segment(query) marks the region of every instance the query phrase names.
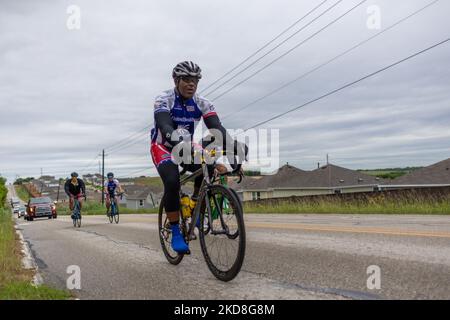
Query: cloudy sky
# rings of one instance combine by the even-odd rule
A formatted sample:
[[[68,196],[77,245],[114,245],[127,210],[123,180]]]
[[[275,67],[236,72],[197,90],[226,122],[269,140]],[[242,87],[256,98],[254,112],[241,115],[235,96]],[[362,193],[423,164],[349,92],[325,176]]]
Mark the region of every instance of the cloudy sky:
[[[42,173],[65,177],[74,170],[84,173],[98,171],[99,152],[106,147],[106,170],[113,170],[117,176],[155,174],[148,151],[148,127],[152,124],[153,100],[160,92],[172,87],[171,68],[181,60],[194,60],[202,67],[204,76],[198,89],[213,101],[225,126],[231,129],[244,129],[311,100],[450,37],[450,2],[442,0],[392,28],[390,26],[429,4],[433,0],[366,1],[340,19],[335,20],[362,1],[358,0],[299,1],[287,0],[208,1],[204,0],[128,1],[73,0],[69,1],[20,1],[0,0],[0,174],[12,180],[17,176],[38,176]],[[427,165],[450,157],[450,42],[438,47],[360,83],[261,126],[257,129],[278,129],[280,138],[280,164],[287,162],[303,169],[313,169],[329,155],[331,162],[351,169]],[[321,6],[249,61],[214,86],[204,89],[323,2]],[[383,33],[314,72],[309,72],[379,32]],[[71,29],[76,13],[67,9],[72,5],[80,9],[80,29]],[[381,30],[373,22],[373,4],[380,8]],[[289,82],[293,83],[252,105],[247,105]],[[246,70],[218,88],[226,80],[248,66]],[[223,94],[245,78],[250,78],[227,93]],[[268,66],[254,76],[249,76]]]

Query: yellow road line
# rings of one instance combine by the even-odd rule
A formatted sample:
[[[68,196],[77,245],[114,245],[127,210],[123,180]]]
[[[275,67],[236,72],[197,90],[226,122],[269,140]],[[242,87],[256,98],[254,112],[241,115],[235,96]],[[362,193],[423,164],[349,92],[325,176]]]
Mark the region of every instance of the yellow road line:
[[[450,232],[415,231],[411,230],[412,231],[397,229],[385,228],[337,226],[310,225],[295,223],[283,223],[261,222],[252,222],[246,221],[245,224],[247,228],[262,228],[275,229],[298,230],[315,231],[330,232],[354,233],[369,234],[379,234],[399,236],[421,237],[450,238]],[[141,223],[156,222],[159,220],[157,215],[154,216],[128,217],[124,214],[124,223],[129,222]]]
[[[427,237],[450,238],[450,232],[441,232],[419,231],[410,231],[395,229],[377,228],[355,227],[330,227],[306,225],[291,223],[287,224],[275,223],[262,223],[246,222],[246,226],[252,228],[286,229],[293,230],[321,231],[335,232],[354,233],[381,234],[389,235],[406,236]]]

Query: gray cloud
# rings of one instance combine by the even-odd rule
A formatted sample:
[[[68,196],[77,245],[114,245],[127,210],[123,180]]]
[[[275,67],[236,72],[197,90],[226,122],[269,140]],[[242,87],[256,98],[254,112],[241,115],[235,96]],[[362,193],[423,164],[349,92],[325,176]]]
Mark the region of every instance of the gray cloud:
[[[205,75],[200,85],[200,91],[320,2],[257,0],[246,1],[245,7],[237,0],[224,2],[198,1],[84,1],[0,1],[0,173],[11,179],[16,175],[38,175],[42,166],[45,172],[64,176],[66,171],[94,171],[98,167],[96,156],[101,150],[151,123],[153,99],[161,91],[171,87],[170,70],[177,61],[192,59],[201,64]],[[281,145],[281,160],[308,169],[323,161],[326,153],[338,164],[352,168],[422,165],[448,158],[450,154],[449,105],[450,80],[449,67],[450,45],[447,44],[344,91],[274,121],[262,127],[280,129]],[[436,5],[338,60],[246,110],[223,121],[228,128],[246,127],[296,106],[448,37],[450,3],[442,0]],[[377,32],[366,27],[367,5],[380,5],[383,28],[430,2],[421,0],[369,1],[351,14],[241,86],[214,102],[220,115],[225,116],[372,35]],[[148,139],[144,133],[134,146],[108,154],[107,167],[120,175],[148,168],[144,173],[154,173],[148,153]],[[347,0],[341,5],[224,87],[208,97],[214,97],[295,45],[359,1]],[[66,28],[67,6],[76,3],[81,9],[81,31],[70,31]]]

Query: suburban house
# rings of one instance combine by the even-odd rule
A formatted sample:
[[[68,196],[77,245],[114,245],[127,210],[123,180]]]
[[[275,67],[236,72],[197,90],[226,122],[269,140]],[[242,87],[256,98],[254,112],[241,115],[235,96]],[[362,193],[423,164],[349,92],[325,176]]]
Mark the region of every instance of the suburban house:
[[[378,185],[385,182],[384,180],[352,170],[340,167],[332,164],[328,164],[312,171],[305,171],[287,164],[278,170],[278,172],[272,175],[263,176],[258,179],[247,179],[243,184],[234,184],[233,187],[235,187],[238,194],[243,201],[296,196],[301,196],[320,195],[341,193],[370,192],[378,189]]]
[[[159,206],[161,195],[154,192],[153,188],[149,186],[132,185],[128,185],[123,187],[125,192],[120,203],[120,204],[124,205],[128,208],[133,209],[138,209],[153,208]]]
[[[102,175],[100,174],[85,174],[87,175],[83,175],[83,177],[82,177],[85,182],[86,183],[91,184],[95,186],[95,185],[100,186],[102,182]]]
[[[230,182],[230,184],[237,192],[240,198],[244,201],[274,198],[279,198],[295,196],[307,196],[346,193],[369,192],[387,190],[418,188],[443,187],[450,186],[450,158],[424,168],[417,170],[393,180],[387,180],[379,178],[356,171],[337,166],[332,164],[328,164],[312,171],[305,171],[287,164],[279,169],[275,174],[258,177],[246,177],[243,183],[237,184]]]
[[[388,184],[380,186],[380,189],[384,190],[393,189],[416,188],[433,187],[441,187],[450,186],[450,158],[423,168],[417,170],[403,176],[397,178],[389,182]]]
[[[28,184],[25,185],[31,194],[35,196],[43,196],[50,197],[54,201],[65,201],[67,197],[64,191],[64,182],[60,182],[51,176],[44,176],[33,180]]]
[[[135,179],[133,178],[123,178],[119,179],[119,181],[122,187],[126,186],[135,185]]]

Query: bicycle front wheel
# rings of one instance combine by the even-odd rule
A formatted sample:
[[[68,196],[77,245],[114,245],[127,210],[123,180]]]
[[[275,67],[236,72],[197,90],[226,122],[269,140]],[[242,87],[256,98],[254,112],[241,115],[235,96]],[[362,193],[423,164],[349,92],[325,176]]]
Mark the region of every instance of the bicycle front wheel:
[[[114,220],[117,225],[119,222],[119,207],[118,205],[116,206],[115,207]]]
[[[109,219],[109,222],[112,223],[113,223],[113,219],[111,207],[109,208],[111,209],[107,209],[107,215]]]
[[[158,217],[159,235],[160,241],[164,254],[166,258],[170,263],[174,265],[178,265],[182,260],[184,255],[180,254],[173,250],[171,246],[172,236],[172,232],[170,228],[170,224],[166,213],[164,209],[164,198],[163,198],[160,205]]]
[[[202,194],[202,198],[199,200],[201,204],[200,225],[201,229],[199,234],[201,249],[208,267],[215,277],[222,281],[229,281],[235,278],[241,269],[245,256],[246,236],[242,208],[239,201],[233,192],[229,189],[221,185],[214,185],[208,188],[208,191]],[[209,220],[205,226],[205,219]],[[209,232],[206,232],[205,228],[209,228]]]

